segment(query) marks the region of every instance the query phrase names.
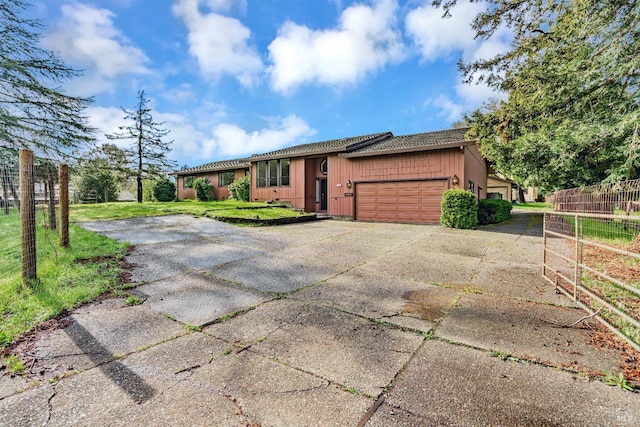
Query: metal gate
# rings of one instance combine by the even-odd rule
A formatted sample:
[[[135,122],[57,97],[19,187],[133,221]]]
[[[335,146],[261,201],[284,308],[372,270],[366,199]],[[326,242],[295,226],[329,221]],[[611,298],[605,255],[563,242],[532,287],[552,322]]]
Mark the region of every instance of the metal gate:
[[[640,352],[640,211],[640,181],[629,181],[621,184],[611,184],[557,192],[554,196],[554,211],[545,213],[544,221],[542,273],[544,278],[629,344]]]

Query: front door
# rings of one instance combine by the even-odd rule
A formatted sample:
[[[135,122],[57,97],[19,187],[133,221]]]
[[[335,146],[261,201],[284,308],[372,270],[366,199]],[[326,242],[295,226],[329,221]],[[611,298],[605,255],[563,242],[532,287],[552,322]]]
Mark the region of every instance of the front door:
[[[327,178],[316,178],[316,202],[319,206],[319,211],[327,211]]]

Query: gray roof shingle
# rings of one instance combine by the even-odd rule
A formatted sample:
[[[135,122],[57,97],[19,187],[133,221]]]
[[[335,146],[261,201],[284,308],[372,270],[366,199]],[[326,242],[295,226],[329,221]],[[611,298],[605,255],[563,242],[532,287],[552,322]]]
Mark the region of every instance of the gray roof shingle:
[[[187,169],[175,172],[175,175],[186,175],[196,173],[210,172],[223,171],[227,171],[241,169],[247,169],[250,167],[250,163],[249,159],[244,158],[242,159],[233,159],[213,162]]]
[[[444,148],[447,146],[464,145],[470,144],[465,138],[465,133],[470,129],[466,128],[453,129],[407,135],[397,136],[354,150],[345,153],[341,153],[340,156],[349,157],[358,157],[387,154],[395,153],[420,151]]]
[[[342,152],[347,151],[369,145],[378,141],[387,139],[393,136],[391,132],[378,133],[360,136],[345,138],[306,144],[298,145],[277,150],[262,154],[258,154],[251,156],[250,161],[281,158],[288,157],[297,157],[309,155]]]
[[[395,136],[390,132],[385,132],[313,143],[303,144],[285,148],[261,154],[256,154],[248,158],[226,160],[209,163],[199,166],[175,172],[175,175],[184,175],[198,173],[241,169],[250,167],[251,162],[262,160],[325,154],[330,153],[337,153],[341,156],[350,157],[359,157],[408,152],[422,151],[442,148],[458,145],[467,145],[471,142],[465,140],[465,134],[469,128],[462,128],[400,136]]]

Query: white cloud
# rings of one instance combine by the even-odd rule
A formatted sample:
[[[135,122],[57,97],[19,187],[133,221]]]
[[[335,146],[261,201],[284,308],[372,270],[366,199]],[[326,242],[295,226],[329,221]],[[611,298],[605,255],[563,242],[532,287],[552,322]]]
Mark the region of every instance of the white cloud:
[[[511,32],[505,28],[499,28],[489,40],[474,40],[475,33],[471,26],[474,16],[487,9],[487,4],[482,2],[474,3],[463,1],[456,4],[451,10],[451,18],[442,18],[443,10],[432,6],[428,4],[417,8],[408,13],[406,19],[406,31],[413,39],[420,52],[422,59],[427,62],[434,62],[441,59],[456,59],[460,57],[466,62],[491,58],[499,54],[507,52],[510,48]],[[505,95],[496,91],[483,83],[475,84],[476,78],[470,85],[460,82],[454,87],[455,95],[451,96],[439,95],[431,97],[425,101],[425,107],[433,107],[440,110],[437,116],[442,117],[449,123],[461,119],[464,113],[474,110],[492,98],[502,99]]]
[[[56,25],[54,30],[43,38],[42,43],[46,48],[58,52],[63,59],[86,70],[84,76],[73,80],[70,84],[70,90],[74,93],[84,96],[94,95],[100,92],[111,90],[122,76],[136,74],[146,74],[150,72],[145,65],[149,60],[142,50],[132,44],[125,35],[115,28],[112,20],[115,15],[109,10],[96,8],[79,3],[62,5],[62,18]]]
[[[247,9],[247,0],[204,0],[205,4],[214,12],[230,12],[234,9],[237,9],[243,12]]]
[[[362,4],[356,4],[343,11],[337,29],[313,30],[305,26],[287,22],[279,29],[278,36],[268,47],[272,64],[269,68],[272,86],[275,91],[286,93],[304,84],[315,83],[326,85],[342,85],[356,82],[367,75],[380,69],[390,62],[403,60],[404,56],[403,44],[400,33],[394,29],[397,4],[395,0],[376,0],[373,7]]]
[[[200,0],[177,0],[173,7],[174,13],[183,20],[188,29],[189,52],[197,58],[201,70],[204,74],[216,78],[225,73],[235,76],[243,86],[250,87],[255,84],[257,75],[262,71],[263,65],[259,55],[247,44],[252,32],[238,20],[215,12],[205,14],[200,11]],[[242,7],[242,2],[235,2],[231,0],[204,0],[205,4],[214,11],[221,10],[225,11],[238,4]]]
[[[217,125],[212,132],[212,137],[205,143],[216,147],[218,153],[222,156],[243,156],[270,151],[297,143],[315,133],[304,120],[293,114],[281,119],[277,118],[276,123],[270,123],[270,127],[258,131],[248,132],[236,125],[225,123]]]
[[[316,132],[304,120],[294,114],[284,117],[269,118],[267,126],[263,129],[249,132],[232,123],[220,123],[212,127],[185,114],[153,111],[154,119],[163,123],[162,127],[170,131],[165,140],[173,140],[172,151],[168,157],[180,160],[181,165],[185,163],[193,166],[221,158],[242,157],[269,151],[303,142]],[[112,143],[123,149],[130,146],[132,140],[108,140],[105,135],[120,132],[119,127],[127,124],[124,120],[124,113],[121,109],[113,107],[92,107],[87,110],[89,124],[98,129],[97,143]],[[215,105],[211,108],[220,108]]]
[[[438,117],[444,118],[447,123],[452,123],[461,118],[466,111],[465,106],[459,103],[457,103],[443,95],[441,95],[435,98],[430,98],[425,101],[424,106],[427,107],[434,107],[440,110],[437,114],[437,118]]]
[[[458,2],[451,10],[451,18],[442,18],[443,12],[442,8],[436,8],[429,4],[417,8],[408,13],[406,20],[406,31],[413,38],[421,53],[423,60],[433,62],[439,58],[450,56],[454,52],[463,51],[463,57],[471,56],[478,46],[474,38],[475,33],[470,26],[474,17],[487,7],[481,3]]]

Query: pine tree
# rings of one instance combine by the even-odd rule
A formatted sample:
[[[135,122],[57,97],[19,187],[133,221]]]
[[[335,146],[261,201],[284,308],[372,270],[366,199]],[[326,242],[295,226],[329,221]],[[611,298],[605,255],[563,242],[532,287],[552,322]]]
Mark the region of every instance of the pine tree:
[[[89,98],[74,97],[64,94],[59,86],[66,81],[79,75],[77,71],[67,66],[54,53],[39,47],[41,21],[26,19],[19,17],[29,6],[22,0],[0,0],[0,146],[16,149],[28,148],[47,154],[66,154],[69,150],[85,146],[93,141],[94,129],[87,125],[87,119],[84,113],[85,108],[93,101]]]
[[[486,9],[475,17],[472,25],[478,39],[490,39],[505,27],[513,33],[512,47],[506,52],[493,57],[458,64],[467,82],[479,79],[508,94],[508,98],[496,106],[474,112],[470,117],[473,123],[471,135],[476,138],[485,157],[494,162],[498,170],[517,180],[549,190],[591,184],[604,180],[632,179],[640,177],[640,151],[633,138],[640,124],[640,3],[636,1],[605,2],[593,0],[577,1],[492,0],[486,3]],[[442,3],[446,11],[450,9],[456,0]]]
[[[162,141],[169,131],[160,127],[165,123],[154,121],[150,109],[147,105],[149,101],[142,90],[138,92],[138,101],[134,110],[130,111],[123,108],[125,114],[124,118],[131,124],[120,127],[121,132],[106,135],[109,140],[132,140],[129,148],[125,150],[129,159],[132,176],[135,176],[137,185],[137,200],[140,204],[143,199],[143,180],[161,177],[176,167],[176,162],[166,157],[173,141]]]

